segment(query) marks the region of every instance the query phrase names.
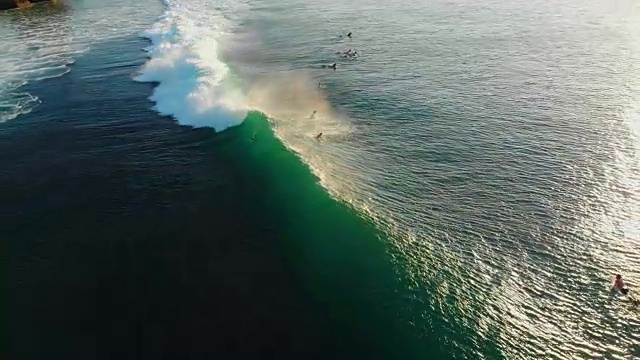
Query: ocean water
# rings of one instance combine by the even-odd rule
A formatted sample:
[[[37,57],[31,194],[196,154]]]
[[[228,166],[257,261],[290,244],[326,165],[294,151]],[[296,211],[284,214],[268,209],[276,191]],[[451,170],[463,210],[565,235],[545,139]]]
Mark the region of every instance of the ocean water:
[[[639,309],[608,290],[615,273],[622,273],[634,293],[640,283],[640,8],[637,2],[468,1],[464,0],[399,3],[280,0],[144,0],[134,3],[85,0],[0,13],[3,52],[0,58],[0,160],[3,222],[8,246],[9,358],[242,358],[627,359],[640,358]],[[338,54],[351,49],[359,50],[355,58]],[[336,62],[336,71],[322,67]]]

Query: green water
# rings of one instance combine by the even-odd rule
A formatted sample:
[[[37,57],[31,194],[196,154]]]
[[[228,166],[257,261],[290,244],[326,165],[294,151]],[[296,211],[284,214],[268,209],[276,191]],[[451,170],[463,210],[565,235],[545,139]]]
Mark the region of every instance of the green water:
[[[359,214],[357,210],[330,197],[302,161],[274,137],[267,119],[259,113],[251,113],[239,128],[228,130],[246,150],[241,152],[242,163],[246,172],[260,189],[256,196],[257,206],[264,207],[266,213],[258,216],[280,231],[292,268],[305,288],[316,302],[317,310],[340,325],[333,330],[353,341],[352,346],[343,350],[359,357],[392,358],[423,358],[427,354],[435,358],[463,357],[472,355],[464,351],[477,335],[461,328],[453,321],[446,321],[416,305],[427,303],[430,295],[427,291],[417,294],[407,291],[411,284],[402,266],[407,263],[392,261],[391,248],[383,229],[374,227],[371,220]],[[494,343],[487,341],[478,345],[487,356],[499,356]],[[447,306],[455,306],[455,299],[452,295]],[[250,139],[254,133],[258,137],[254,143]],[[328,350],[334,345],[326,344]]]
[[[397,278],[389,283],[390,292],[373,302],[392,302],[397,314],[379,319],[392,319],[401,327],[385,335],[406,339],[407,355],[424,356],[439,348],[440,356],[501,358],[631,356],[638,353],[638,332],[632,329],[637,320],[627,302],[612,298],[607,289],[614,274],[620,272],[632,283],[637,282],[638,214],[638,135],[640,75],[639,10],[635,2],[575,4],[571,3],[438,1],[430,3],[321,2],[305,3],[293,0],[274,3],[259,2],[244,18],[240,32],[249,32],[250,48],[229,59],[230,65],[278,75],[294,84],[304,78],[313,86],[318,80],[329,103],[350,125],[344,134],[321,121],[309,125],[275,120],[274,128],[285,145],[301,154],[301,158],[320,174],[321,183],[335,197],[376,225],[379,234],[362,243],[385,247],[375,262],[388,263]],[[290,107],[291,91],[284,80],[272,91],[285,93],[275,106]],[[300,139],[328,129],[332,136],[320,146]],[[361,56],[346,60],[335,53],[357,48]],[[336,71],[320,69],[321,64],[339,63]],[[348,32],[355,34],[351,39],[337,37]],[[620,340],[613,346],[607,332]],[[354,251],[349,261],[361,261]],[[314,104],[301,111],[310,113]]]
[[[394,319],[400,302],[395,288],[398,276],[387,257],[385,247],[374,227],[346,205],[338,203],[328,195],[303,163],[274,137],[264,116],[255,113],[250,115],[239,129],[240,138],[249,139],[252,133],[256,133],[258,140],[254,143],[248,143],[246,170],[261,187],[259,198],[264,198],[267,221],[282,232],[282,237],[293,268],[321,308],[326,307],[328,316],[336,320],[343,327],[336,330],[355,341],[364,353],[383,358],[390,356],[396,347],[406,342],[401,323]]]

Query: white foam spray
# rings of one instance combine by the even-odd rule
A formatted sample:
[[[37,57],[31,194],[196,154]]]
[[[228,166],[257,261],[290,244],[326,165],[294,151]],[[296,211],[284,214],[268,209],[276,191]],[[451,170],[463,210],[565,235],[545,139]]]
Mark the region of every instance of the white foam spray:
[[[180,124],[197,127],[210,127],[220,131],[240,123],[246,115],[247,105],[241,90],[236,84],[227,65],[218,58],[219,39],[233,26],[232,13],[245,9],[241,6],[228,6],[215,2],[173,0],[165,0],[166,9],[164,15],[149,29],[142,34],[151,40],[151,45],[145,49],[148,53],[150,58],[134,79],[138,81],[158,83],[151,98],[155,103],[154,109],[161,114],[175,118]]]

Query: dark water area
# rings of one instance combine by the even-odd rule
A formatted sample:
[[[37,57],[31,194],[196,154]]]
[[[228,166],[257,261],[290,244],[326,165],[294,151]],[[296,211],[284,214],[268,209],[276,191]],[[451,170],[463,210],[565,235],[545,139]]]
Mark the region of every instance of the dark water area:
[[[132,39],[100,46],[79,60],[68,76],[39,83],[34,91],[43,101],[42,106],[23,118],[3,125],[0,142],[3,172],[2,196],[10,250],[10,359],[40,358],[53,355],[66,358],[158,358],[303,353],[306,347],[322,339],[299,329],[311,320],[306,297],[292,278],[268,214],[261,214],[260,188],[243,173],[234,154],[238,149],[234,130],[218,135],[207,129],[197,130],[181,127],[147,109],[150,85],[131,82],[130,76],[144,60],[139,51],[145,42]],[[110,49],[121,49],[116,56]]]
[[[130,80],[143,61],[143,40],[132,38],[101,44],[77,61],[68,75],[38,83],[28,90],[42,99],[42,105],[18,120],[3,124],[0,133],[3,211],[9,246],[9,359],[38,359],[49,355],[67,359],[108,358],[144,358],[335,357],[389,358],[394,347],[402,343],[403,331],[392,336],[397,310],[393,310],[395,273],[384,259],[384,246],[377,239],[375,229],[348,208],[330,198],[306,167],[274,137],[265,117],[253,112],[242,125],[216,135],[211,129],[190,129],[153,113],[148,97],[153,87]],[[385,298],[387,306],[380,309],[374,298]],[[249,137],[256,132],[259,140],[253,143]]]

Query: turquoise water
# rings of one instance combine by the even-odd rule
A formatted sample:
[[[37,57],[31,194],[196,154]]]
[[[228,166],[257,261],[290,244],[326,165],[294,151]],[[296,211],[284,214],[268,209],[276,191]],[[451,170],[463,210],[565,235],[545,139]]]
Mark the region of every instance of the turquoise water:
[[[615,273],[622,272],[633,289],[640,280],[640,9],[635,2],[589,3],[436,1],[423,3],[259,1],[169,1],[163,4],[145,0],[134,5],[73,2],[62,8],[35,7],[35,13],[3,13],[2,28],[8,45],[33,41],[2,56],[1,82],[16,85],[2,93],[3,151],[11,187],[22,189],[9,203],[14,212],[10,236],[16,254],[13,303],[84,270],[87,278],[72,277],[79,287],[98,281],[101,294],[111,292],[99,268],[87,265],[100,254],[99,248],[64,256],[55,248],[87,232],[117,249],[107,262],[123,281],[130,300],[105,307],[128,309],[131,314],[88,336],[101,345],[124,328],[128,340],[115,336],[124,354],[181,354],[185,357],[252,355],[364,358],[629,358],[640,356],[637,308],[606,291]],[[55,137],[69,133],[71,163],[83,169],[97,184],[87,187],[80,224],[52,223],[46,214],[60,211],[62,220],[78,216],[66,189],[53,180],[39,182],[24,164],[45,150],[23,145],[47,140],[55,150]],[[40,321],[25,315],[41,307],[57,313],[61,324],[99,316],[93,309],[78,313],[30,300],[17,307],[12,323],[26,323],[12,338],[18,357],[26,357],[24,344],[50,337]],[[42,258],[58,259],[67,269],[52,279],[42,278]],[[34,211],[31,183],[59,196]],[[58,176],[83,190],[83,177],[71,171]],[[61,89],[77,96],[57,106],[51,95]],[[62,295],[90,305],[95,301],[70,289]],[[92,214],[113,214],[108,225],[93,225]],[[112,202],[101,198],[100,183],[115,194]],[[346,59],[335,53],[357,48],[360,56]],[[44,65],[32,61],[34,53],[54,59]],[[109,233],[131,239],[121,246]],[[29,222],[49,231],[24,230]],[[104,154],[93,151],[120,140]],[[106,157],[119,166],[96,165]],[[78,336],[61,333],[62,344]],[[337,70],[320,68],[337,61]],[[72,122],[63,109],[74,109]],[[66,122],[77,125],[53,131]],[[42,164],[57,163],[47,156]],[[323,131],[321,142],[312,138]]]

